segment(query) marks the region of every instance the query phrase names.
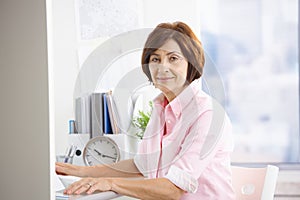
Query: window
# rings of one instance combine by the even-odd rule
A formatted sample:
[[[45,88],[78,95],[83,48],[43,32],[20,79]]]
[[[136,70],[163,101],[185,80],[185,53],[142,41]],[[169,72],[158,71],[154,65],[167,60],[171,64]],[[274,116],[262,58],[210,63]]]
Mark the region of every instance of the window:
[[[254,0],[250,1],[234,0],[223,1],[215,0],[200,5],[201,25],[201,39],[207,54],[206,72],[209,79],[216,79],[216,74],[211,72],[212,67],[216,68],[222,80],[225,93],[224,105],[233,123],[235,139],[235,151],[233,155],[233,162],[261,163],[299,163],[299,148],[300,143],[299,130],[299,95],[298,30],[298,0]]]

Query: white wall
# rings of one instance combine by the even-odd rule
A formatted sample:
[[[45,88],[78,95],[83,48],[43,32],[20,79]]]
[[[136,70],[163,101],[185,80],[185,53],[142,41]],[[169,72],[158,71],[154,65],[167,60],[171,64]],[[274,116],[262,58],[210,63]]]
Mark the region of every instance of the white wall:
[[[143,7],[142,18],[144,23],[144,27],[152,28],[160,23],[165,22],[170,22],[181,21],[187,23],[193,30],[196,34],[200,34],[200,25],[201,19],[200,21],[199,5],[199,1],[195,0],[184,1],[180,0],[163,0],[165,1],[159,0],[143,0]]]
[[[75,11],[74,0],[63,1],[59,0],[53,0],[52,7],[53,5],[52,14],[52,21],[53,25],[51,30],[53,37],[53,76],[54,102],[55,130],[55,144],[56,154],[63,154],[67,145],[68,126],[68,122],[70,119],[74,119],[73,108],[73,93],[76,77],[79,71],[77,52],[77,44],[75,20]]]
[[[12,0],[1,0],[0,5],[0,25],[1,29],[0,38],[0,89],[1,93],[0,108],[0,130],[1,134],[0,147],[1,168],[0,173],[1,180],[0,187],[0,199],[7,200],[15,200],[19,199],[34,200],[45,200],[50,199],[50,176],[49,129],[48,88],[47,42],[46,27],[46,2],[39,0],[20,1]]]
[[[76,23],[78,23],[77,15],[75,7],[75,0],[64,1],[58,0],[52,0],[52,6],[51,19],[53,24],[50,31],[53,36],[53,78],[54,113],[55,135],[55,155],[63,155],[68,145],[68,121],[74,118],[73,96],[76,79],[85,58],[99,45],[108,38],[98,38],[97,40],[85,41],[80,41],[78,37],[79,33],[77,31]]]

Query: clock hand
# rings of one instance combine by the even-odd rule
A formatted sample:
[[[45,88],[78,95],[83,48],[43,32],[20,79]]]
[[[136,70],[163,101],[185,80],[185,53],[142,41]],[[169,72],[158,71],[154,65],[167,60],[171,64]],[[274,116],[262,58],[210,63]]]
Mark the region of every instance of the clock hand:
[[[109,158],[116,159],[116,157],[114,157],[100,153],[97,149],[94,149],[95,152],[99,155],[103,157],[108,157]]]
[[[93,150],[99,155],[102,156],[102,154],[96,149]]]
[[[114,159],[116,159],[116,157],[113,157],[108,155],[102,154],[102,157],[106,157]]]
[[[93,157],[96,161],[97,159],[97,158],[94,154],[90,154],[86,156],[90,156]],[[95,152],[95,149],[88,148],[88,150],[86,151],[90,152],[94,150]],[[96,151],[98,155],[99,154],[99,152],[101,157],[101,153],[100,152]]]

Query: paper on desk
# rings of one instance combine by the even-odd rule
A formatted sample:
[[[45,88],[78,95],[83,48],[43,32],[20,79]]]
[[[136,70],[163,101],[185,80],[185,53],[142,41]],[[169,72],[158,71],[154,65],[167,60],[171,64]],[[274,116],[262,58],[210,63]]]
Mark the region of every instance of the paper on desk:
[[[65,189],[64,185],[63,184],[56,173],[55,172],[54,179],[54,187],[55,191],[59,191]]]
[[[121,196],[112,191],[101,192],[97,192],[92,194],[86,195],[88,194],[74,195],[67,195],[63,193],[63,190],[56,192],[56,200],[62,200],[66,199],[71,200],[108,200],[116,198]]]
[[[121,196],[112,191],[107,191],[105,192],[97,192],[92,194],[86,195],[88,194],[76,195],[69,195],[69,200],[108,200]]]
[[[63,193],[65,191],[63,190],[59,190],[61,191],[56,191],[56,200],[60,200],[69,199],[70,200],[70,196]]]

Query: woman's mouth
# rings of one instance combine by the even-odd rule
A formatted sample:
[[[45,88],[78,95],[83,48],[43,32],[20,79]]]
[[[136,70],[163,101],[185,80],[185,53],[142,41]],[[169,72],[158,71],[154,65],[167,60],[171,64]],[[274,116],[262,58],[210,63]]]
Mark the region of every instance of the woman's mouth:
[[[156,77],[157,81],[164,81],[162,82],[168,81],[174,78],[175,77],[157,77],[157,79]]]

